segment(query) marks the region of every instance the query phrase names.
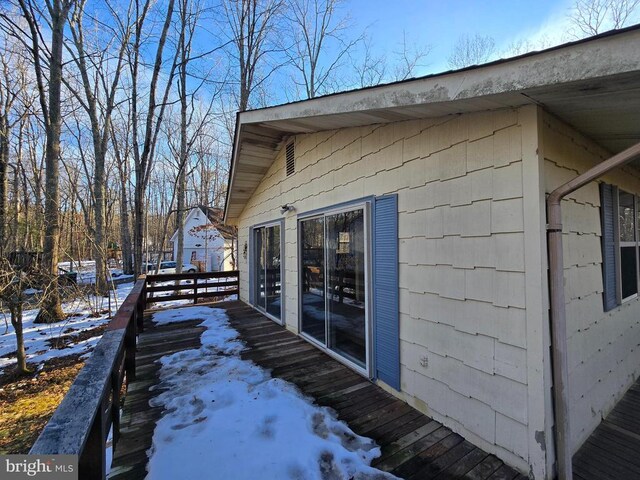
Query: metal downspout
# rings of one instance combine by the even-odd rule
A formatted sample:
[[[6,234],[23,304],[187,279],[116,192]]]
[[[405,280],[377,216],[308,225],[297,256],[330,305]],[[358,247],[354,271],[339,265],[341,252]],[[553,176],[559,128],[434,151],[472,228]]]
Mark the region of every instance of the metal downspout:
[[[553,395],[555,414],[555,437],[557,470],[559,480],[573,480],[572,467],[572,454],[569,415],[569,401],[566,316],[565,304],[561,201],[565,196],[614,169],[640,156],[640,142],[590,169],[577,177],[555,189],[547,198],[548,222],[547,226],[549,265],[553,378]]]

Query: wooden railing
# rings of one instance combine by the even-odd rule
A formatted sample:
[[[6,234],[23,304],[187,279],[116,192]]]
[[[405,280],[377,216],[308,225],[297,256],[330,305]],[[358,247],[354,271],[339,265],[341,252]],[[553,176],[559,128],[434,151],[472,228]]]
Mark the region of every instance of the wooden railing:
[[[104,480],[106,472],[106,443],[111,428],[114,449],[120,435],[120,410],[122,388],[135,379],[136,336],[143,330],[144,312],[148,304],[187,299],[196,303],[200,300],[237,295],[239,287],[238,271],[210,273],[188,273],[177,275],[157,275],[140,277],[115,315],[59,406],[31,449],[29,454],[70,454],[79,456],[79,478],[83,480]],[[166,291],[169,295],[158,296]],[[188,293],[174,293],[184,291]]]
[[[147,304],[155,303],[172,302],[178,300],[190,300],[196,303],[207,300],[211,301],[233,295],[239,295],[239,271],[233,271],[192,273],[147,275]]]
[[[79,456],[79,479],[104,479],[106,469],[105,444],[112,426],[114,443],[119,439],[120,410],[120,394],[123,384],[135,380],[135,366],[136,334],[143,329],[143,316],[146,305],[146,281],[143,276],[135,284],[132,290],[108,325],[103,335],[50,420],[31,449],[29,454],[70,454]]]

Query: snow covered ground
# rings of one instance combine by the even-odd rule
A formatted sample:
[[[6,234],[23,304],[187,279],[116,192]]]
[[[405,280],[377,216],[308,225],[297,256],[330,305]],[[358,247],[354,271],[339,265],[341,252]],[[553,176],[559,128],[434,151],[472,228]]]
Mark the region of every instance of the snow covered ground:
[[[218,478],[240,480],[271,479],[330,480],[365,479],[390,479],[395,477],[370,467],[370,462],[380,454],[380,450],[371,439],[358,436],[343,422],[337,420],[332,410],[315,405],[292,384],[270,376],[269,372],[239,356],[243,346],[235,330],[230,327],[224,310],[196,306],[154,313],[153,320],[161,324],[201,318],[206,329],[201,338],[203,347],[162,357],[160,374],[162,393],[153,400],[153,406],[162,406],[166,411],[154,430],[147,480]]]
[[[58,263],[58,267],[70,272],[72,271],[77,273],[77,284],[94,284],[96,280],[96,269],[94,260],[83,260],[76,262],[62,262]],[[109,281],[119,279],[129,278],[133,279],[134,275],[124,275],[122,269],[116,268],[110,268],[109,271],[112,277],[107,279]]]
[[[39,309],[25,310],[23,314],[23,324],[27,362],[40,364],[48,359],[75,354],[86,354],[90,352],[98,341],[100,336],[95,337],[69,344],[66,348],[60,349],[51,348],[50,343],[65,335],[76,335],[82,332],[107,323],[110,319],[108,312],[102,313],[95,317],[91,316],[92,311],[90,305],[102,312],[108,308],[109,304],[108,298],[82,297],[75,301],[63,304],[63,310],[70,315],[65,321],[53,324],[34,324]],[[9,312],[0,314],[1,319],[4,314],[8,330],[0,319],[0,374],[10,365],[14,365],[16,361],[15,354],[16,347],[15,332],[10,322]],[[134,283],[127,283],[118,286],[117,290],[111,292],[111,310],[114,315],[132,288]]]

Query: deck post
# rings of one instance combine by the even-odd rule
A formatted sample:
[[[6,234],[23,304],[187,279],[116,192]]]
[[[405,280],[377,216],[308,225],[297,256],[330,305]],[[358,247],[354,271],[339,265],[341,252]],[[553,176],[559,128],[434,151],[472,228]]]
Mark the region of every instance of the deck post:
[[[140,314],[136,305],[136,309],[132,313],[132,317],[128,323],[126,330],[125,337],[124,366],[127,378],[127,383],[135,380],[136,374],[136,326],[139,322]]]
[[[104,396],[100,406],[96,412],[86,443],[79,458],[79,478],[85,480],[104,480],[106,476],[106,459],[105,444],[106,436],[104,430]]]
[[[197,279],[198,278],[194,277],[194,304],[197,304],[198,302],[198,294]]]
[[[137,328],[138,332],[144,332],[144,312],[146,308],[147,304],[147,284],[146,279],[142,287],[141,293],[136,304],[137,322]]]
[[[119,380],[120,374],[119,369],[112,371],[111,378],[111,388],[112,392],[111,411],[111,416],[113,435],[112,445],[115,446],[119,439],[120,435],[120,384]]]

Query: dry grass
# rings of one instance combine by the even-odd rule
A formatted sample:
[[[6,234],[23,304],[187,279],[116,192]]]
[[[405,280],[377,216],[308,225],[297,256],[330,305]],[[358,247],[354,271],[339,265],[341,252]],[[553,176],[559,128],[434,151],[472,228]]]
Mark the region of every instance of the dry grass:
[[[10,371],[0,376],[0,454],[27,453],[48,421],[68,390],[83,365],[83,361],[79,359],[79,354],[65,357],[60,357],[46,362],[42,370],[28,376],[19,377]]]

